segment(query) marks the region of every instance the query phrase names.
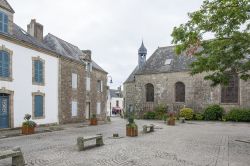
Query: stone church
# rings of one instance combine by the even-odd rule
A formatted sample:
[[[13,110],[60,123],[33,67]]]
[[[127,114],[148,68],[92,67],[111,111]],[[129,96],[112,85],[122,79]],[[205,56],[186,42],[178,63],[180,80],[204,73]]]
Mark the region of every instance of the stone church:
[[[147,111],[152,111],[159,104],[167,106],[169,110],[178,112],[183,106],[189,107],[198,112],[202,111],[207,106],[213,104],[220,104],[227,111],[233,107],[250,107],[250,81],[245,81],[241,80],[236,76],[233,75],[228,86],[222,86],[212,87],[210,86],[211,82],[203,79],[206,73],[192,76],[189,73],[189,65],[196,59],[185,54],[175,55],[174,46],[162,47],[157,48],[153,54],[146,61],[147,51],[142,41],[141,46],[138,51],[138,64],[136,67],[124,83],[124,89],[125,109],[127,110],[132,109],[142,114]]]

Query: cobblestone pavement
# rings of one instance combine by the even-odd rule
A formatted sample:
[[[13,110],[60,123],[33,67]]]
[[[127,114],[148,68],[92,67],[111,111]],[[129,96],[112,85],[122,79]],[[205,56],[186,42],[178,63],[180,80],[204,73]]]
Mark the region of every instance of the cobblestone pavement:
[[[250,166],[250,144],[234,140],[250,141],[250,123],[231,123],[209,122],[198,122],[194,121],[183,124],[178,124],[175,126],[168,126],[160,121],[149,121],[137,120],[136,122],[139,126],[141,132],[143,124],[153,124],[157,125],[156,131],[152,133],[146,134],[139,133],[139,136],[135,138],[125,137],[125,127],[126,121],[119,118],[113,118],[111,124],[78,128],[74,127],[60,131],[48,133],[44,133],[28,136],[24,136],[2,139],[0,141],[0,149],[2,150],[18,146],[20,146],[24,154],[25,159],[28,166]],[[77,151],[76,144],[76,137],[81,136],[94,135],[101,132],[104,136],[104,146],[93,148],[80,152]],[[11,159],[0,160],[0,166],[11,166]],[[124,138],[116,139],[111,139],[112,133],[119,133]],[[89,143],[95,143],[90,141]]]

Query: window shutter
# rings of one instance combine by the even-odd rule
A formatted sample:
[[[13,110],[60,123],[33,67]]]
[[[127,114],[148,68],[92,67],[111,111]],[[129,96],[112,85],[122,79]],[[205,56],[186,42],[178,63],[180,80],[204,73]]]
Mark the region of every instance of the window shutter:
[[[91,87],[90,89],[90,78],[88,76],[86,79],[86,90],[89,91],[90,91]]]
[[[101,85],[100,89],[102,93],[103,91],[103,81],[100,81],[100,87]]]
[[[34,70],[35,74],[34,72],[35,76],[34,75],[35,78],[35,82],[39,82],[39,64],[37,60],[35,60],[34,63],[34,67],[35,69]]]
[[[39,71],[38,69],[39,77],[39,82],[42,83],[43,81],[43,64],[40,60],[39,63]]]
[[[4,27],[3,26],[3,20],[4,20],[3,16],[4,14],[0,12],[0,32],[3,32]]]
[[[73,89],[77,89],[77,74],[73,73],[72,74],[72,87]]]
[[[4,72],[3,76],[5,77],[9,77],[9,58],[8,53],[4,52],[3,53],[4,54],[3,58],[4,56],[4,60],[3,63],[4,61],[3,66],[3,74]]]
[[[77,116],[77,102],[76,101],[72,101],[72,116]]]
[[[101,103],[99,102],[97,102],[97,114],[99,115],[101,112]]]
[[[4,14],[4,19],[3,17],[4,21],[3,28],[3,32],[8,33],[8,16]]]
[[[39,95],[36,95],[35,98],[35,112],[34,110],[35,117],[42,117],[43,115],[43,96]]]
[[[7,52],[1,51],[0,52],[0,76],[3,77],[9,77],[9,61],[10,63],[9,59],[9,56]]]

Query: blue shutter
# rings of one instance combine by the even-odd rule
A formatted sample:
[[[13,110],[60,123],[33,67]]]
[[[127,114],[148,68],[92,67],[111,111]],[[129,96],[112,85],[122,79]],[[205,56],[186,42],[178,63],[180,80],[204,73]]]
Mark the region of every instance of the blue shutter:
[[[4,21],[3,16],[4,14],[0,12],[0,32],[3,32],[3,19]]]
[[[3,64],[3,74],[4,72],[3,76],[5,77],[9,77],[9,56],[7,52],[3,52],[4,57],[3,55],[4,59],[3,60],[4,63]]]
[[[35,110],[34,111],[35,117],[42,117],[44,115],[43,110],[43,96],[40,95],[36,95],[35,98]]]
[[[39,78],[38,69],[39,65],[37,60],[35,60],[34,63],[34,69],[35,67],[34,71],[35,77],[34,75],[35,79],[35,82],[39,82]]]
[[[2,30],[6,33],[8,33],[8,16],[4,14],[4,22],[3,26],[4,30]]]
[[[9,64],[10,62],[8,53],[3,51],[0,51],[0,76],[3,77],[9,77]]]
[[[39,63],[39,80],[41,84],[43,81],[43,64],[40,60]]]

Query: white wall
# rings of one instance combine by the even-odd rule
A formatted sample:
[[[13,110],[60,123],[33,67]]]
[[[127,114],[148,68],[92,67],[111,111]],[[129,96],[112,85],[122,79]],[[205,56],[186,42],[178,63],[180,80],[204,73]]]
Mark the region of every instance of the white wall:
[[[33,120],[39,124],[53,123],[58,122],[58,62],[59,64],[58,58],[36,51],[26,48],[16,44],[5,41],[0,38],[0,45],[5,45],[5,47],[13,51],[12,60],[12,76],[13,80],[12,82],[4,81],[0,81],[0,89],[5,88],[8,90],[14,91],[14,127],[20,127],[23,121],[23,116],[27,113],[32,115],[32,92],[37,92],[39,89],[41,93],[45,93],[45,119]],[[32,57],[39,57],[45,60],[45,86],[32,85]]]
[[[111,98],[110,95],[111,94],[108,94],[109,98],[108,96],[107,105],[107,116],[110,116],[110,111],[112,114],[112,108],[115,107],[116,107],[116,102],[118,99],[119,103],[119,106],[122,110],[123,108],[123,98],[113,98],[115,97]],[[110,106],[110,102],[111,104],[111,109]]]

